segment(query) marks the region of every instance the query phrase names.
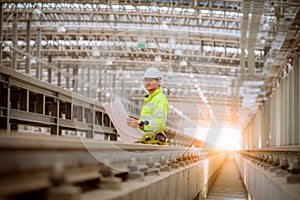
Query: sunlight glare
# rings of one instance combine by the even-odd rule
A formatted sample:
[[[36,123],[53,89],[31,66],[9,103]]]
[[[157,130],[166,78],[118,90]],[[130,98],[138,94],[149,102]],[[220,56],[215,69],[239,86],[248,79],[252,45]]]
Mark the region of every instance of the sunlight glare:
[[[241,149],[241,141],[242,137],[240,131],[241,130],[229,128],[226,128],[222,131],[220,139],[217,144],[218,147],[223,149],[225,150],[232,151],[236,151]]]

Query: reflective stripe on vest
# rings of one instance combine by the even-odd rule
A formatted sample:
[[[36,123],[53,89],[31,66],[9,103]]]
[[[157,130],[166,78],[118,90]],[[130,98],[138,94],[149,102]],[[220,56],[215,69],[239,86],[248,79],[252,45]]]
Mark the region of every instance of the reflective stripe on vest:
[[[140,121],[148,121],[149,123],[148,125],[144,125],[143,130],[139,129],[141,133],[145,134],[150,133],[155,133],[161,131],[162,131],[166,128],[165,125],[165,120],[166,122],[169,106],[169,104],[164,94],[163,94],[161,89],[158,89],[152,94],[144,99],[144,103],[142,107],[140,119]]]

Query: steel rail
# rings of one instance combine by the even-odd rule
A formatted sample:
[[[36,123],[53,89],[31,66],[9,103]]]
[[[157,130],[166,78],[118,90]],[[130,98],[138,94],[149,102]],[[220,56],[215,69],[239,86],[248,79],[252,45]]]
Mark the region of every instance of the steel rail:
[[[300,155],[300,145],[294,145],[290,146],[286,146],[270,147],[266,147],[259,149],[247,150],[245,151],[254,152],[274,152],[272,153],[280,152],[284,153],[285,152],[293,152],[297,154],[298,152]]]
[[[250,159],[253,162],[262,166],[266,167],[266,169],[271,168],[272,170],[279,169],[283,170],[287,172],[291,172],[293,174],[298,174],[299,176],[300,168],[300,147],[299,145],[295,145],[293,146],[269,147],[267,147],[259,149],[243,150],[239,152],[239,153],[245,157]]]

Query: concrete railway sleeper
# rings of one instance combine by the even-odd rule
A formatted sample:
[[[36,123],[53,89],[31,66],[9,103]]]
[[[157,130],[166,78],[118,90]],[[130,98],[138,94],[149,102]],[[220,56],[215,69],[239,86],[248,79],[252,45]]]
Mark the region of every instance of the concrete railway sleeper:
[[[101,195],[101,199],[111,199],[128,197],[133,195],[137,195],[137,192],[147,199],[147,195],[152,195],[151,188],[161,184],[163,188],[170,187],[176,195],[185,195],[184,198],[191,199],[195,198],[202,191],[210,177],[224,158],[225,154],[219,151],[212,151],[196,148],[135,144],[125,144],[114,142],[50,137],[23,135],[12,135],[6,136],[2,135],[0,141],[0,159],[1,165],[0,172],[1,176],[0,185],[0,197],[7,199],[21,199],[25,198],[36,199],[76,199],[80,198],[85,199],[90,199],[96,195]],[[188,194],[184,192],[176,193],[175,189],[173,184],[180,184],[186,181],[188,185],[193,185],[193,191]]]
[[[268,148],[256,150],[245,150],[240,152],[243,156],[251,160],[256,165],[261,167],[265,170],[275,173],[277,177],[286,177],[287,183],[300,183],[300,146],[290,146],[285,148],[284,147],[278,148]]]
[[[283,199],[290,200],[294,200],[299,199],[300,195],[299,187],[300,185],[300,150],[299,146],[290,146],[286,147],[282,146],[280,147],[264,148],[252,150],[244,150],[235,154],[235,160],[250,197],[253,199],[266,199],[279,200]]]

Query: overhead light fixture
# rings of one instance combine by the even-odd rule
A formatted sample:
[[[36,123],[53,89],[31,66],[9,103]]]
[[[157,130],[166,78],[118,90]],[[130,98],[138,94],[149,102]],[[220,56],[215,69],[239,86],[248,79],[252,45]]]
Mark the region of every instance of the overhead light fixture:
[[[269,9],[270,12],[274,12],[275,8],[272,6],[270,6]]]
[[[157,3],[156,2],[152,2],[149,10],[151,12],[156,12],[158,10]]]
[[[62,23],[61,23],[57,29],[57,32],[60,33],[65,33],[66,31],[66,29]]]
[[[113,14],[109,14],[109,21],[114,21],[115,19],[115,15]]]
[[[42,13],[42,12],[38,7],[33,10],[33,14],[37,15],[41,15]]]
[[[168,28],[168,24],[167,26],[166,22],[162,22],[161,26],[160,24],[160,29],[163,30],[169,29]]]
[[[83,38],[81,35],[78,41],[78,45],[82,47],[83,45],[84,47],[84,43]]]
[[[183,91],[183,95],[186,96],[190,95],[189,94],[189,91],[186,87]]]
[[[4,52],[10,52],[10,47],[9,46],[5,46],[3,49]]]
[[[145,37],[140,35],[139,37],[138,35],[138,43],[145,43],[146,40]]]
[[[109,57],[106,61],[106,65],[108,66],[112,65],[112,61]]]
[[[171,67],[170,67],[167,72],[167,78],[168,80],[172,80],[174,76],[174,73]]]
[[[187,62],[183,59],[182,59],[179,66],[182,67],[186,67],[187,66]]]
[[[160,55],[157,55],[155,58],[155,62],[161,62],[162,60]]]
[[[92,54],[93,57],[99,57],[100,55],[100,53],[98,49],[97,49],[93,51]]]
[[[131,77],[130,73],[127,73],[125,76],[126,79],[130,79]]]
[[[236,71],[236,69],[232,68],[231,67],[229,71],[231,72],[229,73],[235,73]]]
[[[168,44],[176,44],[176,40],[172,37],[171,36],[168,40]]]
[[[263,25],[263,30],[269,30],[270,26],[267,22],[264,24]]]
[[[38,62],[34,59],[31,59],[30,62],[32,64],[36,64]]]
[[[168,40],[169,47],[172,49],[174,49],[176,46],[176,40],[172,37],[171,36]]]
[[[174,54],[175,52],[175,55],[181,56],[182,55],[182,51],[180,49],[176,49],[178,50],[175,50]]]
[[[267,57],[266,62],[271,63],[275,62],[274,61],[274,59],[272,58],[268,58]]]

